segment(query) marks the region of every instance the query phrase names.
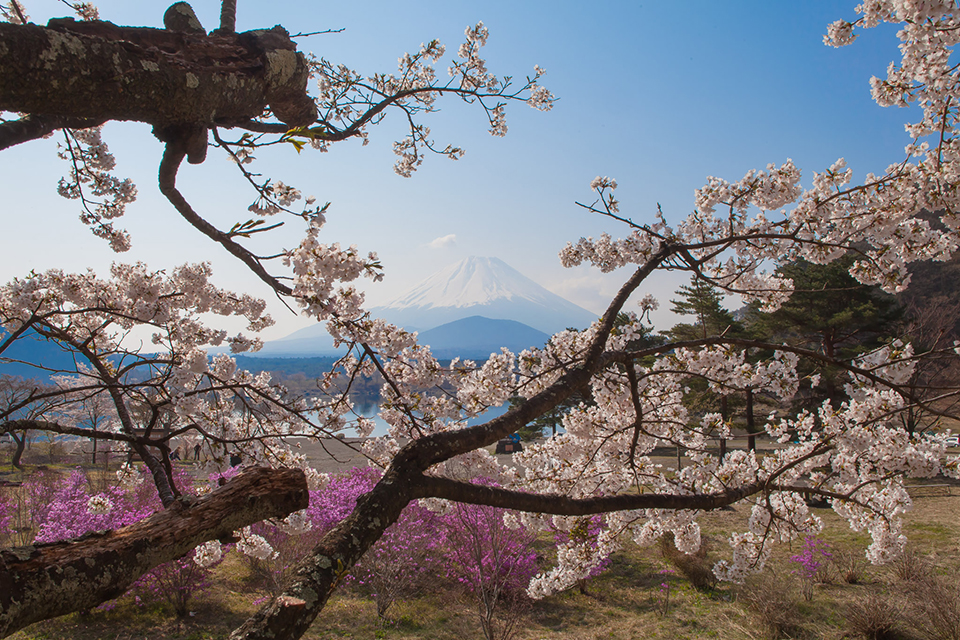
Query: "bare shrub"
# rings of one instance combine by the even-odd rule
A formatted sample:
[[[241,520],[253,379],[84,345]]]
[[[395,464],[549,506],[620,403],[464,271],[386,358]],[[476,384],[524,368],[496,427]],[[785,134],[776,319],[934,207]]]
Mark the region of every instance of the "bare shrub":
[[[861,549],[837,546],[832,551],[832,555],[830,565],[833,571],[840,581],[849,584],[860,584],[865,581],[868,563]],[[823,580],[824,584],[829,581]]]
[[[907,547],[904,551],[892,564],[892,568],[897,579],[904,582],[918,582],[926,579],[932,574],[932,566],[928,560],[916,552],[913,547]]]
[[[59,476],[56,472],[39,470],[24,479],[21,485],[12,489],[9,494],[10,506],[8,516],[8,524],[10,535],[10,541],[13,546],[24,546],[32,543],[42,524],[46,521],[57,487]]]
[[[852,636],[869,640],[894,640],[899,637],[898,625],[902,618],[904,606],[901,602],[886,595],[876,592],[870,592],[864,596],[856,597],[849,603],[846,609],[846,618],[849,631]]]
[[[519,631],[519,622],[531,605],[526,589],[532,576],[537,573],[536,556],[531,547],[535,537],[523,527],[510,529],[504,522],[504,510],[488,506],[457,504],[445,517],[447,563],[450,577],[458,582],[473,595],[484,638],[488,640],[511,640]]]
[[[718,580],[712,570],[712,564],[707,560],[708,548],[706,540],[702,541],[700,548],[694,554],[685,554],[676,548],[673,534],[669,533],[660,538],[660,549],[662,556],[674,566],[689,582],[695,588],[701,590],[710,589],[716,586]]]
[[[765,637],[773,640],[797,635],[801,630],[801,618],[798,605],[799,601],[793,587],[793,581],[771,570],[767,570],[748,580],[738,591],[738,597],[758,618]]]
[[[142,604],[157,601],[165,601],[172,607],[178,618],[188,617],[190,606],[198,596],[212,585],[213,575],[208,567],[202,567],[195,562],[191,552],[180,559],[162,564],[140,578],[132,587],[138,603]]]
[[[957,580],[930,572],[911,582],[904,583],[908,596],[905,612],[908,625],[922,637],[932,640],[960,640],[960,585]]]
[[[271,557],[259,558],[244,554],[240,555],[249,572],[248,579],[249,585],[273,597],[281,594],[300,562],[319,541],[321,537],[320,532],[310,531],[297,535],[289,535],[270,525],[260,523],[251,527],[251,531],[265,538],[276,554]]]
[[[370,548],[352,571],[352,579],[370,592],[376,602],[378,618],[383,622],[391,605],[396,601],[415,596],[436,582],[445,571],[440,555],[440,550],[445,540],[439,516],[418,505],[408,505],[397,522],[388,529],[377,543]]]

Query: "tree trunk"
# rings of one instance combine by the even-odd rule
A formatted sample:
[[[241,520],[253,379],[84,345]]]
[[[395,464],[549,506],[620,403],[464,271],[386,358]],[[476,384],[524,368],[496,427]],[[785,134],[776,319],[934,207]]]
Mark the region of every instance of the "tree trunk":
[[[120,595],[138,578],[160,564],[179,558],[204,541],[229,537],[234,531],[267,518],[284,516],[307,507],[309,495],[302,470],[255,468],[244,472],[207,495],[193,500],[182,499],[169,508],[135,524],[113,531],[92,533],[75,540],[0,550],[0,637],[4,637],[35,622],[90,608]]]
[[[371,491],[359,497],[354,511],[327,534],[297,568],[292,584],[288,584],[283,593],[262,608],[230,636],[232,640],[283,640],[299,638],[305,633],[346,574],[381,536],[386,529],[399,518],[401,512],[413,497],[415,480],[390,468]]]
[[[13,456],[12,465],[19,470],[23,470],[21,459],[24,452],[25,446],[27,439],[27,435],[25,432],[19,439],[16,434],[10,430],[10,434],[16,444],[16,449]]]
[[[728,399],[727,395],[721,395],[721,418],[726,425],[729,417]],[[722,463],[726,455],[727,445],[727,440],[721,437],[720,441],[719,458]]]
[[[746,389],[746,425],[748,436],[748,451],[756,451],[756,437],[754,411],[754,398],[752,389]]]

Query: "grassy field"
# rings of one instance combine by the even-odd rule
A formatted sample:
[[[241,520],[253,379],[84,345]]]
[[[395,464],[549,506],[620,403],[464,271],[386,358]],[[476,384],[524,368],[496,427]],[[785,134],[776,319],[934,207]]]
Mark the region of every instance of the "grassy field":
[[[681,558],[671,546],[630,547],[613,556],[608,571],[586,583],[586,594],[575,589],[526,605],[517,611],[517,640],[555,640],[661,638],[690,639],[709,638],[742,639],[784,637],[811,638],[876,637],[885,638],[960,638],[960,627],[955,635],[918,626],[936,615],[929,607],[943,607],[949,620],[952,605],[960,626],[960,491],[958,485],[914,488],[915,505],[908,517],[907,533],[911,542],[911,561],[883,567],[868,566],[862,557],[868,538],[855,532],[828,509],[814,509],[826,524],[820,539],[829,544],[832,557],[812,588],[812,600],[803,599],[797,565],[788,558],[802,548],[802,541],[777,550],[767,570],[746,585],[694,585],[703,581],[704,570],[728,553],[725,540],[730,530],[742,529],[749,510],[743,506],[704,515],[701,521],[707,550],[706,558]],[[224,638],[254,610],[266,595],[255,587],[249,564],[233,552],[217,569],[215,583],[192,604],[189,616],[179,619],[164,605],[139,606],[129,597],[119,599],[112,608],[40,623],[12,636],[16,640],[108,638],[122,640],[138,638],[189,639]],[[475,604],[468,595],[449,585],[394,604],[385,620],[378,618],[374,601],[350,586],[341,589],[305,637],[314,639],[353,638],[456,640],[482,637]],[[859,635],[850,621],[890,611],[898,622],[886,635]],[[549,544],[542,540],[537,551],[549,562]],[[0,475],[10,477],[12,468],[0,468]]]

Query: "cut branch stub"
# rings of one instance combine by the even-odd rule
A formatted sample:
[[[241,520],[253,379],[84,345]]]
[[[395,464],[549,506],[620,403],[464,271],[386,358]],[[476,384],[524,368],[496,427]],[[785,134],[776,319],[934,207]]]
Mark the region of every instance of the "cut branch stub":
[[[149,28],[123,27],[100,21],[79,22],[66,18],[51,20],[47,26],[0,23],[0,110],[63,117],[146,122],[160,128],[179,125],[230,126],[261,116],[268,107],[276,117],[290,127],[307,126],[316,119],[316,106],[306,92],[308,67],[283,28],[237,34],[208,35]]]
[[[292,469],[253,468],[244,472],[209,494],[189,503],[185,500],[146,519],[118,530],[92,534],[79,539],[0,551],[0,637],[4,637],[32,623],[92,607],[122,594],[133,581],[160,564],[179,558],[205,541],[227,537],[236,530],[268,518],[285,516],[307,507],[309,496],[303,471]]]

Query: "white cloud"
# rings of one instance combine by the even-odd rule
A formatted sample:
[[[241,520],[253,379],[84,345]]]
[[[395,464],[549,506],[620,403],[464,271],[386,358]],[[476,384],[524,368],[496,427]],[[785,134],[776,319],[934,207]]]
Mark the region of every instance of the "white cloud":
[[[450,234],[445,236],[439,237],[428,243],[426,246],[433,249],[446,248],[455,245],[456,239],[456,234]]]

